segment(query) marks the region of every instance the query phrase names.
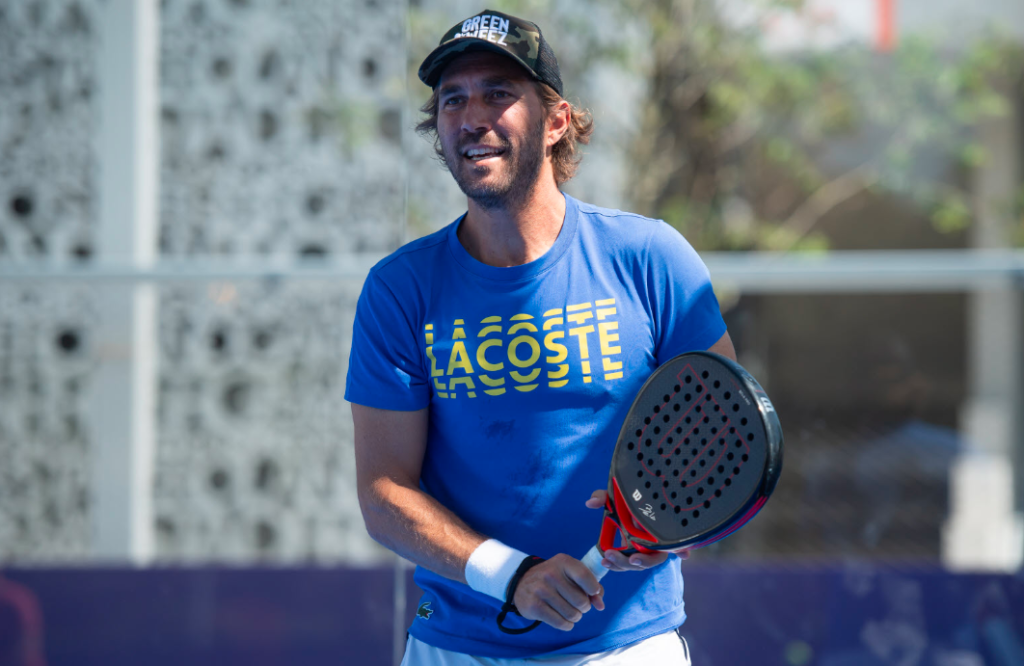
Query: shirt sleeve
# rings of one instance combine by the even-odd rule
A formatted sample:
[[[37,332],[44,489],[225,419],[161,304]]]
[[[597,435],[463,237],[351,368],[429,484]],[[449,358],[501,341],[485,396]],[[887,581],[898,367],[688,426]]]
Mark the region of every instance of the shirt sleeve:
[[[648,285],[655,325],[655,356],[659,366],[680,353],[708,349],[725,334],[726,329],[706,266],[687,240],[676,230],[664,222],[659,222],[650,240],[648,251]]]
[[[356,309],[346,385],[345,399],[350,402],[376,408],[400,411],[412,411],[427,407],[430,399],[430,389],[414,327],[409,321],[407,313],[415,308],[403,308],[395,293],[372,271],[364,284]]]

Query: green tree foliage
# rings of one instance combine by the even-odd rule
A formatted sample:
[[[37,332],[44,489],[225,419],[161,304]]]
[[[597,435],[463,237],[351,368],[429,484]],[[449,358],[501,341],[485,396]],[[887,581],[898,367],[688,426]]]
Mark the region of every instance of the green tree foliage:
[[[938,231],[959,231],[971,222],[972,214],[964,174],[988,158],[973,136],[980,123],[1011,112],[1007,94],[1019,90],[1021,51],[1013,41],[993,35],[952,47],[935,38],[905,36],[893,52],[879,53],[866,46],[851,45],[832,50],[782,54],[765,52],[757,18],[741,27],[726,22],[712,0],[619,0],[651,28],[653,50],[646,74],[649,84],[642,125],[633,155],[635,204],[642,212],[668,220],[701,249],[811,250],[827,248],[827,239],[815,231],[819,221],[837,206],[867,191],[885,191],[913,200],[928,211]],[[799,0],[766,0],[757,4],[761,17],[802,9]]]

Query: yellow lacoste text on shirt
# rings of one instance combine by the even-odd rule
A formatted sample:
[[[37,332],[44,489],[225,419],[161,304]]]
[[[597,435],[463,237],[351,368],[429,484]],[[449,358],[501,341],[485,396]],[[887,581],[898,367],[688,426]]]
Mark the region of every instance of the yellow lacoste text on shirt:
[[[623,363],[615,359],[620,353],[617,313],[614,298],[546,310],[539,318],[531,314],[514,314],[506,320],[500,315],[488,316],[472,327],[466,325],[464,319],[455,319],[452,325],[447,359],[439,359],[434,348],[440,343],[434,323],[424,325],[425,353],[430,366],[430,379],[437,398],[450,399],[461,397],[476,398],[481,393],[492,396],[502,395],[511,390],[528,393],[541,386],[556,389],[568,386],[570,379],[570,363],[579,362],[577,375],[583,383],[591,383],[595,377],[609,382],[623,377]],[[576,352],[570,359],[570,346]]]

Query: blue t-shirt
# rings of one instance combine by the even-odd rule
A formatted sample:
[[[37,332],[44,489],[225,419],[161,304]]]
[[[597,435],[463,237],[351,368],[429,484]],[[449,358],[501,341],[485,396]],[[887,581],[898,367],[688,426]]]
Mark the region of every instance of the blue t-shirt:
[[[428,441],[421,476],[421,488],[479,532],[528,553],[548,558],[560,552],[581,558],[597,541],[603,513],[583,506],[594,490],[607,487],[611,457],[622,421],[642,384],[660,364],[682,352],[710,348],[726,331],[705,265],[684,238],[664,222],[584,204],[566,195],[565,221],[555,243],[541,258],[519,267],[490,267],[470,257],[455,235],[461,218],[440,231],[404,246],[371,269],[358,302],[345,398],[354,403],[389,410],[429,409]],[[685,620],[681,569],[675,557],[647,572],[611,573],[604,578],[606,611],[591,610],[567,633],[542,625],[526,635],[512,636],[500,632],[495,622],[501,603],[421,567],[414,575],[428,609],[413,622],[409,632],[423,642],[449,650],[483,656],[517,658],[552,653],[593,653],[613,649],[677,627]],[[505,624],[525,622],[514,615]]]

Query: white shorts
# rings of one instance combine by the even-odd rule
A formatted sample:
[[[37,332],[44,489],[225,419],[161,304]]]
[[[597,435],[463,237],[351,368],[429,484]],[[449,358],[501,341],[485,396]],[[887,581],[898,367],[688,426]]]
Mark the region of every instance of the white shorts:
[[[409,635],[402,666],[512,666],[534,664],[541,666],[671,666],[691,666],[690,656],[685,640],[674,631],[669,631],[615,650],[593,654],[576,654],[544,656],[534,658],[516,659],[479,657],[446,650],[428,645]]]

